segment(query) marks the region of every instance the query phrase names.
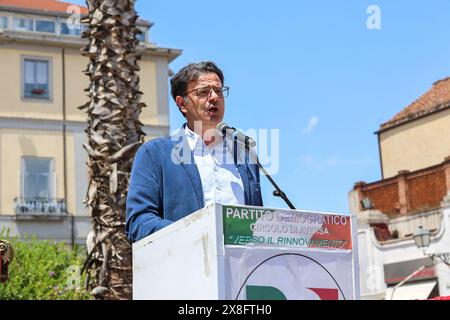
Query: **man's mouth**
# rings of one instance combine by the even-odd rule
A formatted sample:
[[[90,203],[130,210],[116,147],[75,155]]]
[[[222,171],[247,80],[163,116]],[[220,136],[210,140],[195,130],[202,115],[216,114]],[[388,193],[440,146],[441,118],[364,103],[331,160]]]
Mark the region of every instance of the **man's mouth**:
[[[208,108],[207,107],[206,112],[212,113],[216,113],[218,111],[218,107],[212,106]]]

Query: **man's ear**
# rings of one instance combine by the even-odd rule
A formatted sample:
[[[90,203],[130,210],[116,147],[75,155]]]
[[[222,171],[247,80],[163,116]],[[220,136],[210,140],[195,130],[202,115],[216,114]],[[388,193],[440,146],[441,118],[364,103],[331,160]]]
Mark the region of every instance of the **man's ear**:
[[[180,110],[183,114],[186,114],[187,110],[186,105],[190,103],[190,101],[188,97],[177,96],[175,101]]]

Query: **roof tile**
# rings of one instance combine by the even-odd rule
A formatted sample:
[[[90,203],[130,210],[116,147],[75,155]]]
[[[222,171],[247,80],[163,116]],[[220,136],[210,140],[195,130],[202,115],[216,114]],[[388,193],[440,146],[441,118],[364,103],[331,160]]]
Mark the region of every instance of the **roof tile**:
[[[450,107],[450,76],[434,83],[431,89],[401,111],[390,120],[380,125],[380,130],[384,130],[401,124],[408,121],[425,115],[438,110],[448,108]]]
[[[68,8],[73,5],[78,6],[81,10],[81,14],[88,15],[88,11],[87,7],[79,5],[61,1],[53,0],[0,0],[0,6],[4,6],[28,9],[40,10],[45,11],[52,12],[73,13],[69,11],[68,12]]]

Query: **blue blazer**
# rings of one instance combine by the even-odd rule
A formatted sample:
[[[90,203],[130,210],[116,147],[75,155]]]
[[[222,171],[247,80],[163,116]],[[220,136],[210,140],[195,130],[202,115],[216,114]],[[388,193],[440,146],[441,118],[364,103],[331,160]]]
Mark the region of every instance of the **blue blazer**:
[[[130,241],[134,242],[204,207],[204,198],[201,180],[198,169],[184,133],[184,126],[175,136],[154,139],[143,144],[136,153],[132,168],[126,206],[126,232]],[[243,161],[238,161],[235,153],[235,162],[243,182],[246,205],[259,206],[263,205],[260,187],[259,169],[256,164],[249,163],[248,154],[242,157]]]

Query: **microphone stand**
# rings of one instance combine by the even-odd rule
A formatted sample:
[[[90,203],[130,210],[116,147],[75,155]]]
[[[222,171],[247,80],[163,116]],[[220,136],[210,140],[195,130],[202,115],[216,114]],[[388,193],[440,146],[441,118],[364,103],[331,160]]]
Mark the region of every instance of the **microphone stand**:
[[[246,138],[245,143],[245,148],[249,154],[249,155],[254,157],[253,161],[254,160],[256,160],[256,163],[260,169],[266,177],[271,183],[275,189],[273,192],[274,196],[282,198],[286,203],[289,207],[291,209],[296,209],[289,199],[288,199],[287,195],[283,192],[272,178],[261,164],[256,154],[253,155],[250,148],[248,141]]]

